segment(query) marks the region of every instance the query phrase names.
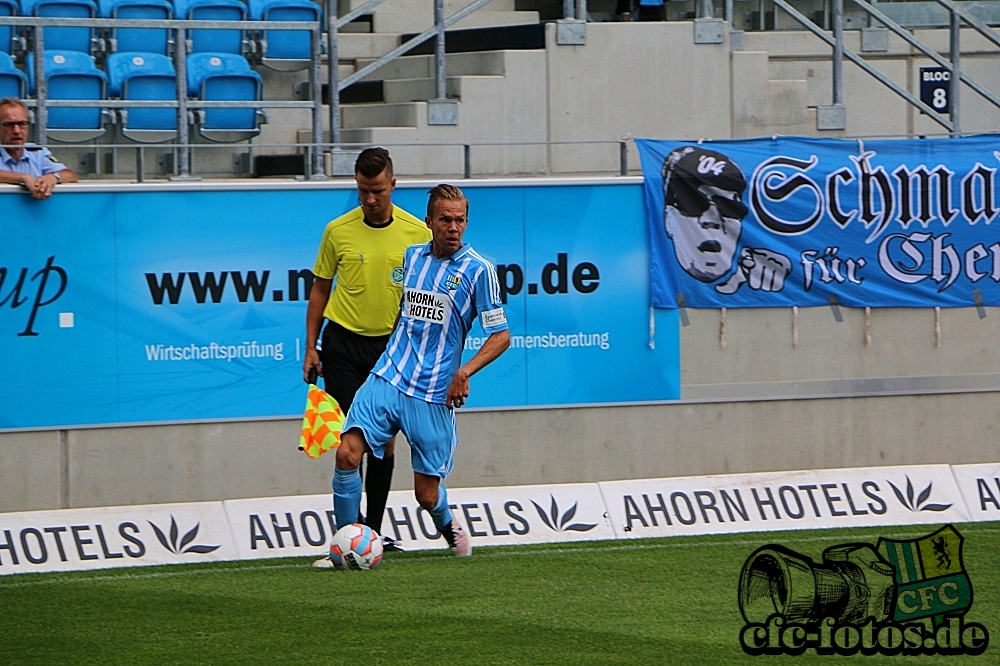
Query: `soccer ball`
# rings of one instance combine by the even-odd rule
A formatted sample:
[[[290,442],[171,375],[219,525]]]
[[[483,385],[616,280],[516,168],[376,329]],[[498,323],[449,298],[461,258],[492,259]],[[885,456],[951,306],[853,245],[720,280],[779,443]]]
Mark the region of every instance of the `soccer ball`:
[[[379,535],[373,530],[365,525],[354,523],[343,527],[334,535],[330,548],[330,557],[336,569],[368,570],[376,568],[382,560],[383,548]]]

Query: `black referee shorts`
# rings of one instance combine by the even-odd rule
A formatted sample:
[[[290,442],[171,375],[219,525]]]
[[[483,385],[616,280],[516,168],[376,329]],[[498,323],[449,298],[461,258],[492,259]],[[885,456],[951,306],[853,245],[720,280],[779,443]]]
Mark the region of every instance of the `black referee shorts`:
[[[335,398],[345,413],[350,409],[356,392],[365,381],[387,345],[390,335],[378,336],[366,336],[353,332],[334,322],[327,320],[322,336],[322,347],[319,352],[323,370],[324,383],[326,392]]]

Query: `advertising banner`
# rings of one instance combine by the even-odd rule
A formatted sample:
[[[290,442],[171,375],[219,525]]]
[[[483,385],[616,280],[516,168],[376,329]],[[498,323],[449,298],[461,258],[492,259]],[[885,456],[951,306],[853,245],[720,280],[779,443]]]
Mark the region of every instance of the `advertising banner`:
[[[916,524],[969,521],[968,511],[948,465],[843,469],[726,475],[649,480],[603,482],[599,484],[617,536],[621,538],[822,528]]]
[[[176,564],[240,559],[222,502],[193,503],[75,509],[0,514],[0,575],[9,574],[93,569],[160,564]]]
[[[234,189],[145,187],[138,191],[123,187],[63,193],[39,203],[18,192],[3,195],[5,226],[0,260],[0,429],[299,416],[306,391],[301,379],[305,313],[319,241],[326,223],[358,204],[352,182],[322,188]],[[512,336],[512,348],[473,379],[468,409],[670,400],[680,398],[679,345],[675,313],[661,312],[651,322],[648,301],[648,255],[640,184],[608,182],[604,184],[479,184],[465,188],[471,207],[466,241],[496,266]],[[399,184],[393,202],[420,217],[425,215],[428,184]],[[470,358],[487,338],[477,323],[466,340],[465,359]],[[657,332],[651,346],[651,323]]]
[[[961,523],[973,520],[996,520],[1000,511],[999,464],[954,466],[934,465],[817,470],[567,484],[448,489],[451,512],[476,547],[662,537],[722,533],[770,532],[797,529]],[[76,509],[0,514],[0,574],[77,570],[127,566],[291,557],[320,557],[328,551],[336,526],[330,493],[318,495],[259,498],[213,502]],[[411,489],[389,493],[381,531],[409,551],[448,548],[428,513],[417,504]]]
[[[955,478],[967,505],[971,520],[976,521],[995,521],[1000,520],[1000,464],[992,463],[982,464],[956,465],[952,467]]]
[[[642,163],[650,249],[651,304],[658,308],[692,307],[697,308],[815,306],[836,302],[849,307],[964,307],[1000,305],[1000,230],[993,224],[1000,210],[997,194],[998,143],[995,136],[872,141],[791,138],[696,143],[660,140],[637,140]]]
[[[474,547],[486,545],[505,545],[611,539],[615,534],[605,514],[604,504],[597,484],[564,484],[562,485],[448,489],[448,495],[453,516],[466,530]],[[310,496],[270,498],[225,501],[225,506],[241,560],[301,555],[323,555],[335,531],[335,518],[330,494]],[[429,513],[418,505],[411,490],[390,492],[382,526],[383,533],[397,540],[405,550],[443,549],[448,546],[436,529]]]

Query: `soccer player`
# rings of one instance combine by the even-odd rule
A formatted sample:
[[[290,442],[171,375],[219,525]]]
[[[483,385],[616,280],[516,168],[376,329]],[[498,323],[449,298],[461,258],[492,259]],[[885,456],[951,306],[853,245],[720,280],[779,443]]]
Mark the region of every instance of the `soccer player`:
[[[384,350],[398,313],[402,290],[403,254],[407,247],[430,240],[430,232],[424,222],[392,203],[391,198],[396,182],[389,152],[382,148],[371,148],[361,152],[356,161],[355,176],[360,206],[330,222],[326,227],[313,271],[315,278],[310,294],[306,322],[306,351],[302,375],[308,382],[311,372],[324,376],[325,390],[334,397],[346,413],[351,409],[355,394]],[[389,440],[383,457],[369,457],[365,486],[368,497],[367,525],[379,533],[390,486],[394,464],[394,440]],[[393,540],[384,537],[383,544],[389,551],[397,548]],[[315,348],[325,316],[321,351]],[[359,521],[356,514],[349,522]],[[331,287],[335,275],[338,283]]]
[[[511,343],[495,268],[461,240],[468,223],[468,201],[459,188],[440,184],[430,191],[426,222],[432,233],[432,242],[408,248],[404,257],[403,300],[400,315],[387,347],[359,392],[347,419],[337,453],[333,488],[337,528],[352,522],[361,500],[361,481],[358,466],[365,451],[378,460],[386,454],[386,444],[402,429],[410,444],[416,500],[428,513],[457,556],[472,555],[470,539],[452,517],[443,481],[453,468],[453,453],[458,442],[454,410],[462,406],[469,395],[471,376],[501,355]],[[490,337],[468,362],[460,364],[465,339],[476,317]]]

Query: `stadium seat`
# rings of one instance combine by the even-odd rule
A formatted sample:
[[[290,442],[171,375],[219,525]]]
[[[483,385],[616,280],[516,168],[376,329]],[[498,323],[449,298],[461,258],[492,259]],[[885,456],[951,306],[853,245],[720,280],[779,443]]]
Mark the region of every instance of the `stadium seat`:
[[[311,62],[311,37],[309,31],[275,30],[264,30],[262,34],[263,45],[262,64],[272,69],[280,71],[293,71],[307,69]],[[280,21],[320,21],[323,14],[320,5],[310,0],[249,0],[250,15],[253,20]]]
[[[240,0],[174,0],[174,16],[179,19],[202,20],[221,20],[238,21],[247,20],[247,5]],[[203,52],[241,54],[244,37],[244,32],[240,30],[199,30],[190,30],[191,53],[199,53]]]
[[[11,97],[24,98],[27,86],[27,79],[25,74],[16,67],[11,57],[6,53],[0,52],[0,98],[7,97]]]
[[[0,25],[0,53],[9,54],[12,52],[12,39],[15,33],[13,27],[8,25]],[[0,0],[0,16],[14,16],[18,14],[18,5],[16,0]]]
[[[117,52],[108,57],[106,63],[109,95],[125,100],[175,100],[177,95],[175,70],[171,59],[162,54]],[[120,132],[127,138],[144,143],[156,143],[175,139],[177,135],[177,110],[172,108],[130,108],[121,110]]]
[[[93,0],[22,0],[21,9],[24,16],[68,18],[92,18],[97,16],[97,6]],[[91,27],[49,27],[44,29],[45,51],[77,51],[90,54],[95,30]]]
[[[48,139],[73,143],[87,141],[103,136],[106,131],[103,125],[103,112],[101,108],[58,107],[57,100],[105,100],[106,75],[96,67],[92,58],[86,54],[75,51],[45,51],[44,71],[47,82],[48,113],[47,132]],[[35,95],[34,64],[34,53],[28,53],[26,64],[30,94]]]
[[[258,73],[253,71],[246,59],[238,55],[223,53],[197,53],[188,57],[186,62],[188,94],[204,101],[226,100],[239,101],[261,100],[263,96],[263,79]],[[199,134],[208,140],[220,142],[231,142],[247,140],[260,133],[259,122],[264,115],[260,110],[249,108],[203,109],[199,114]]]
[[[173,15],[173,5],[167,0],[100,0],[100,17],[112,19],[141,19],[152,20],[171,19]],[[128,52],[143,52],[167,55],[170,33],[167,29],[115,28],[110,31],[110,37],[116,41],[115,51]]]

